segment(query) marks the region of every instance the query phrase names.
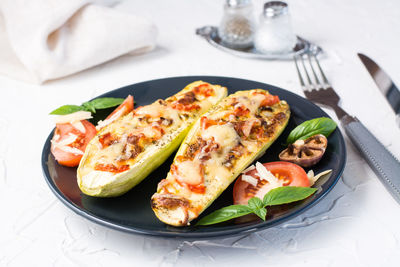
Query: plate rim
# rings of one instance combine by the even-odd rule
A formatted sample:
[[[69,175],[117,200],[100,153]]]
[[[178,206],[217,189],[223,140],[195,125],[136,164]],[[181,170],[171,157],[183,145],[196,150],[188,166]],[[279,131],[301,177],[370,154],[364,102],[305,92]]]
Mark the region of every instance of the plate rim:
[[[335,186],[342,175],[347,161],[347,150],[343,135],[338,126],[337,128],[339,141],[343,146],[344,155],[339,160],[340,169],[337,176],[326,190],[316,198],[311,201],[291,214],[286,215],[269,222],[265,221],[255,224],[245,225],[238,228],[215,231],[207,233],[203,232],[171,232],[156,230],[145,230],[132,226],[123,225],[98,216],[75,205],[72,201],[68,200],[64,194],[60,191],[51,177],[47,163],[49,154],[45,153],[49,150],[50,141],[53,135],[54,129],[50,132],[42,148],[41,158],[42,172],[45,180],[50,189],[61,202],[77,214],[91,221],[112,229],[130,233],[156,237],[162,237],[182,239],[199,239],[214,238],[224,236],[235,236],[248,234],[274,226],[291,219],[299,215],[312,207],[324,198]],[[281,90],[296,97],[302,98],[312,105],[321,110],[325,115],[330,118],[330,116],[318,106],[314,103],[299,95],[277,86],[258,81],[233,77],[205,75],[189,75],[187,76],[177,76],[154,79],[131,84],[111,90],[93,98],[98,98],[129,87],[136,86],[140,84],[158,81],[174,79],[197,79],[206,80],[207,78],[216,79],[243,80],[241,81],[260,83],[276,89]]]

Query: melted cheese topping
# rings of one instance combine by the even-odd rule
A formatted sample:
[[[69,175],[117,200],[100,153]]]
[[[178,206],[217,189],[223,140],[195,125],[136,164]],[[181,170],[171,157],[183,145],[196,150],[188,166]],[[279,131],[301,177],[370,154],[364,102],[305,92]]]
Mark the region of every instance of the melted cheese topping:
[[[150,126],[145,127],[141,129],[140,128],[140,132],[144,134],[145,136],[149,138],[153,138],[157,136],[158,132],[154,127],[150,125]]]
[[[217,145],[218,143],[220,149],[212,150],[210,153],[203,150],[191,161],[176,162],[179,172],[177,179],[182,182],[193,185],[197,185],[204,182],[203,173],[200,167],[201,158],[209,154],[210,159],[203,162],[206,170],[207,176],[211,177],[214,179],[221,179],[230,173],[223,164],[225,160],[226,155],[232,148],[236,146],[240,139],[233,127],[230,123],[222,125],[214,125],[209,127],[201,133],[201,138],[205,140],[213,140]]]
[[[188,90],[184,90],[173,96],[165,100],[158,100],[149,105],[139,107],[131,113],[109,124],[108,119],[99,126],[103,127],[96,139],[95,145],[91,147],[92,152],[88,155],[86,164],[81,168],[83,174],[92,171],[96,164],[112,164],[117,166],[121,164],[128,164],[131,166],[141,161],[145,157],[158,150],[172,139],[196,119],[198,115],[211,107],[221,97],[216,87],[216,95],[203,98],[201,102],[196,100],[195,104],[202,108],[189,112],[175,109],[172,104],[183,95],[190,91],[193,91],[196,85],[192,85]],[[112,140],[103,146],[99,141],[102,136],[110,133]],[[123,135],[128,136],[128,142],[122,138]],[[136,142],[131,137],[136,137],[140,140]],[[194,180],[198,179],[194,176]]]
[[[150,117],[159,117],[162,115],[163,111],[163,107],[158,101],[155,102],[149,105],[140,107],[135,111],[135,115],[140,115],[138,116],[146,115]]]
[[[211,159],[207,161],[206,165],[206,169],[207,177],[211,180],[215,179],[220,182],[224,182],[224,177],[229,176],[230,172],[223,164],[225,160],[227,153],[231,151],[231,149],[237,145],[240,139],[238,135],[231,124],[229,123],[222,125],[213,125],[208,128],[201,134],[202,138],[207,139],[213,137],[215,142],[221,146],[222,150],[216,151],[212,151],[210,155]]]
[[[179,112],[171,108],[161,105],[157,100],[155,103],[145,106],[139,108],[135,111],[133,119],[131,113],[121,119],[113,123],[113,127],[110,132],[117,137],[117,141],[110,146],[104,147],[98,146],[102,153],[96,153],[92,155],[91,163],[96,164],[94,163],[104,164],[114,164],[118,161],[129,156],[130,151],[126,150],[124,154],[124,148],[127,143],[127,134],[139,135],[142,134],[147,138],[158,140],[162,137],[161,129],[166,129],[168,126],[155,122],[161,117],[168,119],[172,119],[173,125],[177,125],[182,121],[179,116]],[[143,116],[147,116],[151,117],[156,116],[154,122],[150,123],[150,124],[144,120],[142,122],[138,119]]]
[[[105,164],[114,163],[117,158],[123,153],[124,145],[126,145],[121,142],[109,146],[102,149],[102,153],[97,153],[93,156],[92,160],[94,163]]]
[[[230,171],[222,164],[225,160],[224,156],[219,156],[213,155],[214,157],[208,161],[206,166],[207,178],[207,182],[209,183],[214,180],[219,184],[226,184],[223,182],[227,180],[224,178],[230,175]]]
[[[175,123],[178,122],[182,121],[182,120],[179,114],[180,114],[177,110],[172,108],[168,106],[164,108],[165,115],[168,119],[172,119]],[[207,102],[209,101],[204,101]]]
[[[178,173],[179,171],[178,177],[177,177],[179,181],[189,184],[193,185],[197,185],[203,182],[203,179],[201,173],[200,165],[198,161],[184,161],[179,163],[178,168]]]
[[[249,152],[254,153],[252,152],[257,152],[259,149],[259,142],[258,144],[257,140],[241,140],[241,142],[246,148]]]
[[[226,123],[228,124],[220,125],[214,125],[207,128],[201,135],[202,139],[208,140],[214,138],[215,142],[220,145],[224,148],[229,150],[236,145],[239,140],[239,136],[238,136],[231,123]]]
[[[265,95],[261,94],[253,94],[250,98],[246,96],[240,96],[235,99],[240,103],[236,104],[237,105],[241,105],[250,110],[250,114],[252,115],[256,114],[256,113],[262,102],[265,98]]]
[[[198,164],[206,155],[208,159],[202,160],[204,168],[204,185],[212,184],[225,187],[231,182],[224,178],[232,175],[231,171],[224,165],[228,154],[240,142],[245,142],[245,146],[249,152],[253,153],[259,150],[259,145],[257,140],[251,141],[242,140],[234,128],[232,123],[229,122],[221,125],[212,125],[198,134],[201,139],[219,144],[219,148],[206,152],[204,148],[196,155],[193,161],[175,162],[180,171],[179,180],[188,184],[198,184],[202,179],[202,173]],[[265,94],[252,94],[250,99],[248,96],[239,96],[232,99],[236,104],[233,108],[241,107],[249,109],[250,113],[250,119],[245,123],[247,127],[245,131],[246,136],[250,135],[251,127],[259,120],[253,117],[257,112],[262,102],[265,98]],[[230,110],[222,110],[211,114],[208,118],[218,119],[229,114]],[[201,197],[201,194],[196,194],[186,189],[182,189],[179,194],[195,199]]]
[[[226,98],[215,108],[203,116],[204,120],[199,120],[193,128],[179,150],[174,164],[178,165],[182,163],[187,167],[187,176],[193,175],[199,179],[198,175],[203,174],[203,185],[206,191],[198,192],[187,186],[178,184],[172,168],[166,179],[161,182],[157,190],[162,194],[173,194],[187,200],[191,204],[188,208],[189,221],[195,218],[227,187],[249,162],[265,150],[268,145],[277,138],[277,133],[281,132],[287,121],[288,116],[275,120],[275,115],[280,113],[289,114],[288,106],[283,102],[272,107],[270,111],[259,108],[267,102],[269,95],[264,90],[254,90],[238,92]],[[257,165],[258,179],[247,175],[243,176],[245,181],[256,187],[259,180],[266,180],[271,188],[278,185],[277,179],[263,167]],[[173,225],[181,223],[167,219],[170,210],[166,207],[168,212],[161,209],[155,208],[156,214],[163,221]],[[190,161],[196,164],[200,163],[201,168],[199,172],[195,174],[196,168],[191,165]],[[244,171],[247,172],[257,168],[253,166]]]

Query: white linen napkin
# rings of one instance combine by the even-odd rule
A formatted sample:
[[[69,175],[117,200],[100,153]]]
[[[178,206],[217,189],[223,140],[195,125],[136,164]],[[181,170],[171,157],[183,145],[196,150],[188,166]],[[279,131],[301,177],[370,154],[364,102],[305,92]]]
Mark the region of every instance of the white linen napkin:
[[[41,83],[47,80],[63,77],[107,61],[127,53],[141,53],[154,49],[157,32],[156,27],[150,22],[140,17],[116,11],[112,7],[101,5],[116,1],[74,0],[0,0],[0,73],[8,75],[14,78],[32,82]]]

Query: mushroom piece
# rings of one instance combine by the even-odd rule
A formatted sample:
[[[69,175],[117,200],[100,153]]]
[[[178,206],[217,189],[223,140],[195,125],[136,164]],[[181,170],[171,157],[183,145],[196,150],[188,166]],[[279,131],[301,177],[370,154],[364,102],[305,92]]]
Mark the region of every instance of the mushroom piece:
[[[295,163],[303,167],[309,167],[319,162],[323,155],[326,149],[328,141],[326,137],[322,134],[318,134],[308,138],[305,140],[297,140],[294,144],[289,144],[288,148],[282,151],[279,155],[280,160]]]

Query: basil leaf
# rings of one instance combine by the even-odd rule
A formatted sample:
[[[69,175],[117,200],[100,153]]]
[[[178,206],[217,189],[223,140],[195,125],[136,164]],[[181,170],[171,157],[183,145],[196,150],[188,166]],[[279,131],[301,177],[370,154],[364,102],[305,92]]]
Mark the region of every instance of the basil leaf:
[[[315,188],[305,187],[283,186],[284,187],[279,187],[271,190],[264,196],[263,201],[264,206],[269,206],[285,204],[302,200],[313,194],[317,189]]]
[[[116,98],[108,97],[104,97],[102,98],[97,98],[91,101],[87,102],[82,105],[84,105],[87,103],[95,109],[104,109],[116,106],[121,104],[124,100],[124,98]]]
[[[306,121],[299,125],[294,129],[291,131],[287,139],[287,144],[289,144],[293,143],[297,140],[301,139],[303,140],[317,134],[322,134],[327,137],[334,131],[337,125],[336,124],[332,119],[324,117],[320,117],[322,118],[318,118]]]
[[[248,207],[252,209],[252,210],[256,210],[265,207],[263,206],[263,202],[260,198],[256,197],[254,197],[248,200]]]
[[[49,113],[52,115],[64,115],[72,113],[79,111],[85,110],[85,108],[81,106],[73,105],[64,105],[56,109]]]
[[[204,217],[199,221],[198,221],[196,225],[207,225],[214,224],[226,221],[235,218],[243,216],[252,213],[252,211],[248,206],[242,205],[232,205],[225,207],[215,211]]]
[[[91,113],[96,113],[96,109],[104,109],[116,106],[121,104],[124,100],[123,98],[103,97],[105,98],[98,98],[91,101],[85,102],[80,106],[74,105],[65,105],[58,108],[52,111],[50,114],[55,115],[64,115],[72,113],[83,110],[93,112]]]
[[[254,210],[253,209],[253,213],[254,213],[263,220],[265,221],[266,216],[267,212],[266,208],[265,207],[260,209]]]
[[[263,204],[263,202],[260,198],[256,197],[254,197],[248,200],[248,206],[252,211],[254,213],[258,216],[263,220],[265,220],[265,219],[267,212]]]
[[[84,109],[93,113],[96,113],[96,109],[95,109],[94,105],[89,102],[86,102],[81,105],[85,108]]]
[[[311,195],[317,190],[316,188],[302,187],[284,186],[286,187],[279,187],[270,191],[265,195],[263,201],[257,197],[250,198],[247,205],[232,205],[219,209],[204,217],[198,221],[196,225],[207,225],[214,224],[226,221],[252,213],[256,214],[260,218],[265,221],[267,212],[266,206],[279,205],[293,202],[301,200],[306,198]]]

